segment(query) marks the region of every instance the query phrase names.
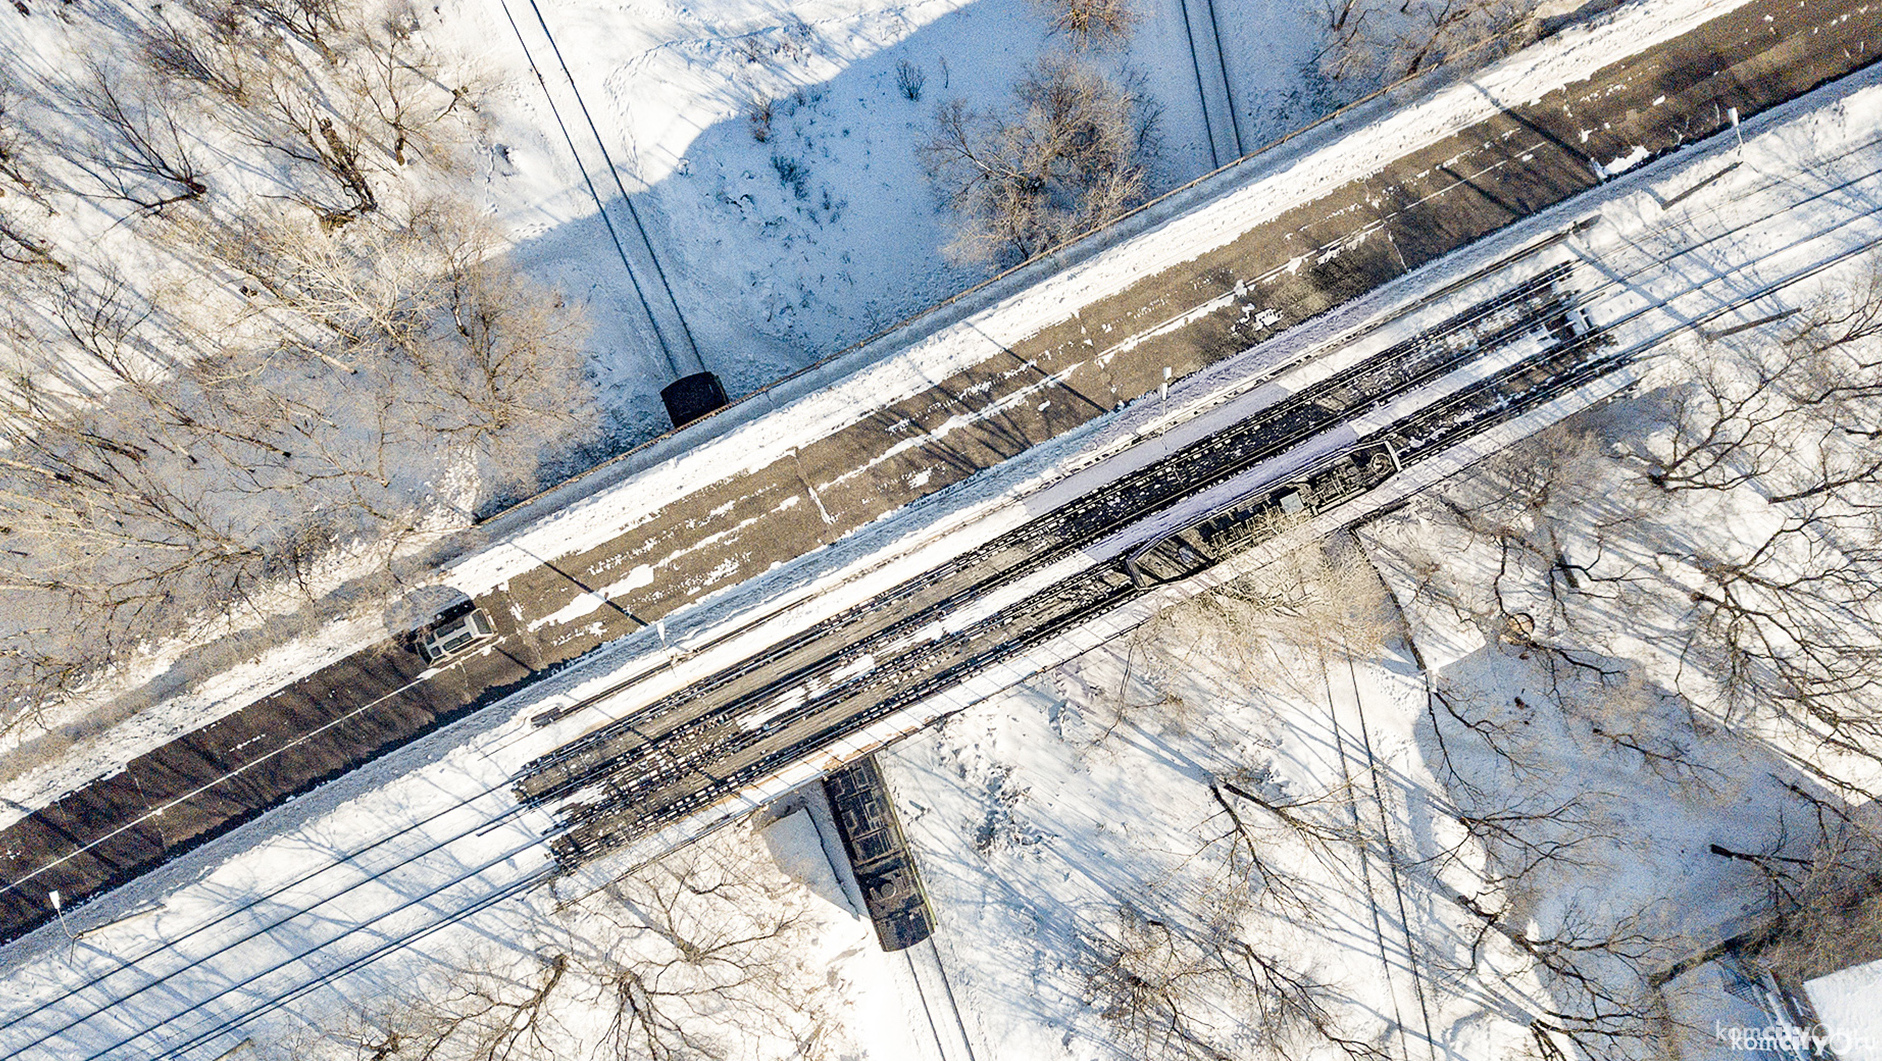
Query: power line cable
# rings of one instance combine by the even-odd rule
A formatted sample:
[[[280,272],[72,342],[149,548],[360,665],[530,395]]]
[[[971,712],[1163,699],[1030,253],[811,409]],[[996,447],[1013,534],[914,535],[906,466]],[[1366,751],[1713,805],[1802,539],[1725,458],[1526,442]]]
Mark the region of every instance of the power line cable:
[[[1811,269],[1806,271],[1803,275],[1813,275],[1818,272],[1832,264],[1839,262],[1847,258],[1852,254],[1857,253],[1853,251],[1851,252],[1846,252],[1843,254],[1838,255],[1828,261],[1829,262],[1822,263],[1815,267]],[[1801,278],[1800,276],[1794,276],[1789,278],[1767,288],[1767,291],[1776,289],[1786,285],[1792,283]],[[1620,278],[1614,277],[1609,280],[1607,284],[1604,284],[1603,287],[1611,287],[1615,285]],[[1713,318],[1717,316],[1724,311],[1722,308],[1721,310],[1717,310],[1712,313],[1706,315],[1705,319],[1709,319]],[[1629,319],[1637,317],[1643,313],[1650,311],[1648,310],[1641,310],[1629,315]],[[1826,194],[1832,189],[1826,189],[1826,190],[1817,192],[1811,197],[1814,198]],[[1872,211],[1866,211],[1858,215],[1858,218],[1868,216],[1876,211],[1870,210]],[[1745,226],[1742,225],[1737,228],[1733,228],[1732,232],[1737,232],[1743,229]],[[1706,241],[1708,243],[1712,242],[1719,238],[1722,238],[1722,236],[1716,236]],[[1846,221],[1833,227],[1835,228],[1839,228],[1849,223],[1850,222]],[[1741,299],[1733,305],[1741,304],[1750,300],[1745,299]],[[400,834],[393,834],[395,835],[399,835],[406,832],[413,831],[409,828],[405,830],[401,830]],[[81,1023],[85,1020],[89,1019],[89,1017],[85,1018],[81,1018],[79,1022],[73,1022],[76,1023]],[[228,949],[229,948],[224,948],[223,951],[215,952],[219,954]],[[1657,262],[1654,264],[1664,265],[1664,262]],[[1847,186],[1847,184],[1837,186],[1838,188]],[[140,961],[143,959],[135,959],[132,961]],[[1647,268],[1649,266],[1642,266],[1641,269]],[[164,978],[158,978],[159,983]],[[75,1025],[68,1025],[67,1028],[74,1026]],[[1637,272],[1641,270],[1637,269],[1634,271]],[[96,983],[97,979],[91,982]],[[1658,338],[1662,338],[1665,336],[1657,337]],[[160,950],[165,948],[157,948]],[[91,986],[88,984],[84,986]],[[9,1022],[10,1024],[15,1022]],[[169,975],[174,975],[172,974],[166,974]],[[81,990],[84,988],[80,988]],[[18,1018],[14,1019],[17,1020]]]

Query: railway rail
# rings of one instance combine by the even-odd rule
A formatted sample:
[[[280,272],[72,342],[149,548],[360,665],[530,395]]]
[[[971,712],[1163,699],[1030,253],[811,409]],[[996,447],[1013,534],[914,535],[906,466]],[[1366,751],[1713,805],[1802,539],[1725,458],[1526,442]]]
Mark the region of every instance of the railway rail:
[[[929,676],[918,673],[925,668],[904,666],[914,680],[903,684],[894,696],[875,705],[873,714],[896,708],[960,676],[963,666],[975,669],[987,662],[989,653],[972,651],[975,643],[988,636],[1003,633],[1017,635],[999,654],[1004,657],[1048,634],[1050,630],[1115,605],[1136,590],[1128,576],[1108,566],[1089,576],[1026,599],[1020,607],[968,628],[922,655],[919,662],[952,664]],[[763,736],[793,728],[813,727],[807,738],[814,743],[823,735],[816,727],[845,724],[830,715],[843,712],[848,700],[820,702],[813,716],[807,719],[776,718],[748,732]],[[291,955],[228,986],[199,1004],[209,1004],[244,990],[296,962],[304,960],[306,955]],[[113,999],[112,1005],[159,988],[169,979],[198,967],[225,947],[172,970]],[[512,848],[473,867],[452,884],[459,883],[534,846],[530,844]],[[673,802],[667,809],[667,816],[679,814],[718,797],[719,792],[707,790],[695,797]],[[368,959],[357,959],[323,973],[296,989],[296,995],[334,977]],[[180,1013],[169,1020],[152,1025],[112,1048],[119,1049],[156,1033],[184,1017]],[[29,1044],[28,1048],[46,1043],[108,1007],[104,1005]],[[564,864],[592,852],[592,845],[574,849],[565,841],[555,850]],[[237,1016],[244,1020],[290,1000],[292,996],[282,995],[261,1006],[252,1006]],[[392,919],[424,901],[415,898],[375,917],[373,921]],[[184,1053],[212,1032],[206,1030],[184,1040],[173,1052]],[[347,888],[329,895],[307,911],[343,898],[353,889]],[[604,833],[610,814],[601,814],[587,827],[592,835],[598,824]],[[778,761],[776,754],[763,757],[754,765],[761,769]],[[256,935],[296,914],[289,914],[249,934]],[[494,893],[479,901],[477,908],[502,897]],[[522,811],[520,807],[504,813],[503,818]],[[91,1056],[102,1057],[113,1053],[109,1049]],[[502,889],[502,895],[513,894],[516,888]],[[518,889],[537,879],[517,883]],[[377,872],[359,884],[378,878]],[[446,922],[433,924],[432,931]]]
[[[1863,0],[1756,0],[1602,69],[1591,95],[1578,86],[1489,115],[1457,139],[1430,143],[1371,179],[1277,216],[1197,259],[1195,269],[1131,289],[1150,301],[1134,308],[1094,306],[1087,319],[1145,335],[1158,306],[1181,307],[1162,322],[1205,321],[1156,344],[1187,371],[1217,363],[1221,351],[1299,323],[1479,237],[1595,186],[1586,156],[1616,157],[1642,145],[1654,156],[1724,129],[1725,106],[1750,116],[1870,64],[1877,53]],[[216,738],[168,744],[132,770],[87,784],[7,828],[0,854],[11,889],[0,895],[0,938],[15,938],[53,917],[47,894],[57,888],[71,902],[101,893],[347,769],[351,769],[496,698],[502,685],[525,681],[580,654],[582,637],[545,647],[518,624],[509,624],[502,647],[480,661],[506,659],[507,667],[444,675],[362,718],[256,767],[245,744]],[[399,662],[376,646],[231,716],[221,736],[252,725],[265,750],[276,734],[299,731],[307,718],[326,719],[354,688],[375,694],[397,685]],[[1049,416],[1014,415],[1025,424],[1015,435],[983,436],[991,460],[1011,456],[1000,445],[1073,427],[1060,402]],[[633,592],[619,605],[620,620],[599,624],[602,638],[626,634],[632,606],[658,620],[675,600],[664,588]],[[1015,348],[1047,374],[1083,355],[1043,332]],[[1111,363],[1120,395],[1143,395],[1149,371],[1142,358],[1127,354]],[[857,513],[881,515],[875,491],[851,491]],[[1277,316],[1231,324],[1230,317],[1257,303]],[[812,548],[818,531],[792,527],[791,549]],[[828,458],[841,460],[854,435],[820,444]],[[936,480],[936,489],[965,472],[963,463]],[[1576,141],[1575,123],[1589,124],[1593,138]],[[665,526],[663,542],[678,542],[685,532]],[[713,511],[703,494],[686,502]],[[688,568],[682,577],[703,578],[702,568]]]
[[[448,925],[510,895],[546,879],[538,876],[517,882],[458,907],[436,903],[433,897],[414,898],[410,905],[428,910],[444,907],[436,918],[408,929],[386,932],[384,940],[366,954],[358,955],[284,991],[268,995],[218,1019],[213,1026],[190,1032],[187,1038],[165,1045],[154,1057],[180,1057],[259,1016],[280,1007],[312,989],[370,961],[380,955]],[[221,992],[216,997],[224,997],[255,984],[277,972],[307,961],[319,949],[290,954]],[[104,1049],[87,1054],[64,1054],[90,1061],[118,1055],[123,1047],[140,1041],[183,1018],[183,1013],[168,1020],[142,1029]],[[1079,608],[1068,611],[1061,606],[1069,599],[1060,593],[1054,595],[1056,621],[1064,626],[1100,608]],[[178,975],[186,975],[193,967],[213,954],[160,976],[149,978],[145,986],[156,990]],[[74,1021],[38,1039],[21,1050],[11,1051],[3,1056],[12,1057],[37,1045],[50,1041],[82,1022]],[[1136,590],[1126,576],[1116,576],[1110,582],[1119,596]],[[980,654],[978,662],[991,662],[990,656],[1005,658],[1018,650],[1017,646],[1004,646],[998,651]],[[370,929],[379,922],[406,911],[406,906],[377,916],[359,927]],[[1768,292],[1761,291],[1739,298],[1719,311],[1757,300]],[[1504,402],[1499,409],[1504,416],[1513,415],[1514,406]],[[687,801],[691,808],[717,797],[715,792],[707,798]],[[537,845],[531,843],[505,855],[523,853]],[[1013,623],[1012,616],[1002,616],[994,622]],[[344,892],[335,894],[322,902],[341,897]],[[216,955],[227,949],[232,943],[217,949]],[[1101,595],[1098,602],[1101,606],[1108,601]],[[120,972],[130,972],[132,967],[126,966]],[[261,933],[250,932],[248,939]]]
[[[1773,293],[1846,260],[1857,252],[1851,251],[1830,256],[1773,283],[1752,291],[1738,293],[1707,312],[1692,319],[1681,321],[1661,329],[1625,350],[1615,351],[1602,349],[1598,356],[1586,358],[1575,372],[1559,381],[1561,386],[1571,386],[1574,378],[1585,380],[1626,362],[1648,348],[1683,330],[1703,326],[1711,320],[1761,300]],[[417,927],[404,936],[393,935],[374,949],[368,957],[350,962],[343,968],[351,968],[383,953],[468,914],[467,910],[445,910],[436,924]],[[217,1025],[223,1031],[240,1026],[246,1021],[280,1006],[305,989],[297,987],[290,992],[259,1001]],[[1481,421],[1487,427],[1489,417],[1493,416],[1500,422],[1520,412],[1512,403],[1478,403],[1479,410],[1486,419]],[[308,954],[297,954],[282,960],[276,967],[282,968],[307,958]],[[205,1031],[188,1042],[195,1044],[211,1041],[212,1033]],[[181,1056],[187,1049],[165,1049],[161,1057]],[[86,1060],[91,1061],[111,1055],[111,1051],[99,1051]],[[1432,419],[1443,419],[1444,411],[1434,411]],[[324,974],[322,978],[338,975],[338,971]],[[1491,381],[1485,380],[1485,386],[1495,386]],[[153,982],[161,982],[169,977],[160,977]],[[1450,422],[1455,429],[1457,421],[1453,418]],[[1003,658],[1011,653],[998,653]]]
[[[759,671],[812,653],[831,638],[867,623],[883,608],[921,607],[933,602],[932,588],[960,577],[970,567],[993,563],[999,572],[949,595],[958,598],[985,593],[1050,564],[1075,547],[1053,549],[1052,538],[1079,523],[1121,525],[1126,518],[1118,511],[1130,503],[1109,493],[1077,502],[962,555],[875,598],[788,637],[732,669],[715,674],[685,691],[655,701],[631,717],[590,732],[565,746],[552,757],[562,770],[574,769],[574,761],[597,745],[625,736],[630,743],[651,724],[710,694],[736,695],[740,681]],[[1625,286],[1646,268],[1657,267],[1737,239],[1758,220],[1733,226],[1632,271],[1607,274],[1581,298],[1584,305]],[[536,723],[546,725],[623,691],[632,680],[600,691],[581,702],[536,716]],[[1882,174],[1878,169],[1822,187],[1800,201],[1806,203],[1845,192]],[[1384,359],[1405,353],[1395,348],[1377,356],[1380,363],[1356,366],[1345,376],[1324,384],[1330,392],[1362,380],[1368,369],[1379,369]],[[1232,440],[1189,447],[1192,466],[1210,461],[1209,449],[1236,445]],[[528,799],[539,800],[566,793],[568,785],[550,793],[539,780],[530,780],[524,790]],[[1119,481],[1117,495],[1144,488],[1148,472]],[[1266,456],[1258,453],[1244,456],[1243,463],[1221,474],[1224,479]],[[1483,307],[1474,307],[1439,328],[1454,327]],[[1873,215],[1873,209],[1848,219],[1855,222]],[[530,774],[551,760],[531,764]],[[1018,564],[998,563],[1019,556]],[[1570,228],[1549,239],[1566,237]],[[1427,365],[1436,372],[1442,365]]]
[[[807,679],[856,663],[882,643],[882,635],[857,640],[851,631],[878,623],[885,611],[903,616],[890,629],[904,634],[1064,559],[1084,546],[1176,504],[1196,491],[1226,481],[1342,420],[1447,373],[1482,350],[1496,347],[1531,328],[1534,318],[1567,308],[1556,286],[1570,268],[1564,264],[1457,315],[1176,454],[944,563],[726,670],[653,703],[628,718],[590,732],[526,767],[517,792],[527,802],[538,803],[563,796],[593,781],[594,774],[662,732],[691,705],[716,696],[743,703],[753,675],[766,674],[765,687]],[[832,654],[820,650],[831,642],[845,644]],[[779,665],[789,668],[780,678],[768,676]]]
[[[137,993],[122,986],[124,981],[150,986],[152,994],[166,994],[162,986],[186,983],[201,964],[267,932],[269,927],[244,926],[234,931],[235,909],[228,914],[228,923],[214,922],[215,928],[204,926],[198,933],[170,939],[136,956],[126,956],[125,965],[91,980],[83,989],[103,1001],[87,1012],[45,1034],[43,1029],[27,1025],[36,1040],[16,1049],[13,1043],[0,1038],[0,1056],[12,1057],[47,1043],[60,1041],[63,1036],[116,1005],[117,1000]],[[187,1038],[158,1046],[151,1027],[138,1032],[115,1046],[86,1055],[82,1050],[57,1049],[56,1057],[114,1057],[114,1049],[135,1049],[140,1042],[148,1049],[162,1050],[154,1056],[179,1056],[215,1040],[216,1036],[282,1004],[308,989],[304,983],[280,992],[268,984],[267,978],[315,959],[325,943],[317,943],[305,950],[297,950],[262,968],[231,991],[238,992],[243,1004],[236,1008],[216,1015],[213,1026],[198,1030],[191,1028]],[[432,919],[427,923],[384,928],[382,943],[375,946],[368,957],[355,959],[317,972],[317,982],[323,982],[346,968],[352,968],[470,912],[459,898],[428,899],[412,909],[389,912],[382,917],[389,924],[399,916],[420,909]],[[395,861],[419,859],[442,846],[430,837],[409,849],[399,846],[402,833],[378,839],[371,848],[343,852],[334,865],[320,867],[295,879],[300,882],[318,881],[338,872],[342,864],[376,854]],[[1729,296],[1720,296],[1720,306],[1695,320],[1683,321],[1657,331],[1650,341],[1657,341],[1681,329],[1703,324],[1708,319],[1755,301],[1807,274],[1846,258],[1847,254],[1828,258],[1773,285],[1744,293],[1735,291]],[[1639,344],[1627,351],[1602,350],[1580,366],[1556,365],[1559,374],[1552,377],[1557,388],[1572,386],[1578,372],[1584,380],[1611,368],[1604,359],[1625,359],[1646,344]],[[346,883],[301,908],[311,911],[349,894],[356,883]],[[172,952],[180,956],[177,966],[158,972],[147,971],[140,963]],[[1576,299],[1581,304],[1639,272],[1635,270],[1618,272],[1605,283]],[[1438,434],[1414,435],[1399,439],[1432,454]],[[183,959],[180,948],[194,941],[207,942],[214,936],[214,945]],[[1855,178],[1826,187],[1813,194],[1819,197],[1847,189],[1864,178]],[[687,805],[697,809],[722,795],[722,789],[707,792]],[[0,1027],[0,1035],[39,1014],[35,1012],[16,1017]],[[1482,423],[1498,411],[1484,404],[1475,411]],[[176,1028],[186,1020],[180,1015],[152,1028]],[[1622,321],[1652,311],[1644,308],[1627,317],[1607,322],[1610,329]],[[268,925],[278,924],[298,914],[285,910],[279,919],[269,918]],[[1441,432],[1446,426],[1435,419],[1429,424],[1433,432]],[[1874,211],[1854,215],[1845,224],[1868,218]],[[1505,404],[1501,411],[1505,416],[1518,414]],[[363,926],[371,930],[381,919],[372,919]],[[1119,592],[1131,592],[1127,589],[1113,580],[1113,585]],[[524,853],[538,845],[530,844],[516,849]],[[733,777],[733,770],[721,770],[722,776]],[[486,796],[502,787],[498,786],[481,793]],[[1453,429],[1462,421],[1454,419],[1449,422]],[[1656,260],[1641,269],[1663,264]],[[491,819],[485,819],[479,826],[487,828]],[[987,653],[976,658],[989,662]],[[1068,622],[1062,610],[1057,618]],[[223,937],[222,928],[233,929]],[[506,815],[518,812],[513,809],[504,811]]]
[[[603,766],[608,775],[557,810],[561,829],[551,847],[564,862],[574,864],[656,829],[834,739],[837,730],[860,727],[910,705],[1148,590],[1116,559],[1055,584],[961,630],[936,637],[852,677],[833,679],[822,694],[781,710],[768,710],[761,698],[785,696],[803,679],[796,674],[666,733],[654,744],[642,743]],[[1452,394],[1360,442],[1362,447],[1402,439],[1401,460],[1405,468],[1620,366],[1620,361],[1600,354],[1610,344],[1606,333],[1597,329]],[[1331,414],[1341,421],[1404,391],[1396,388],[1389,396],[1309,390],[1292,410],[1325,409],[1327,401],[1340,400]],[[1204,570],[1279,533],[1276,527],[1201,546],[1199,560],[1181,578]],[[924,614],[910,617],[855,649],[864,654],[887,638],[907,638],[936,617]],[[833,661],[820,671],[827,678],[841,673],[842,662]],[[1280,504],[1274,498],[1290,486],[1275,486],[1261,505]],[[748,711],[764,718],[755,725],[739,720]],[[1543,318],[1523,321],[1524,330],[1546,322]]]
[[[633,739],[597,756],[592,741],[572,745],[588,759],[577,770],[555,755],[531,768],[558,774],[531,794],[532,773],[519,780],[519,797],[538,804],[563,797],[555,846],[558,857],[573,863],[677,819],[835,738],[835,727],[860,727],[953,684],[1143,590],[1121,565],[1105,565],[1032,596],[1011,610],[903,653],[887,664],[874,657],[884,644],[907,639],[939,619],[938,611],[921,611],[809,668],[803,668],[655,734],[644,715],[629,718]],[[1557,342],[1545,352],[1450,394],[1359,444],[1391,446],[1397,471],[1624,365],[1632,354],[1601,353],[1609,344],[1606,328],[1588,329],[1587,306],[1593,296],[1562,297],[1558,296],[1533,314],[1491,334],[1501,338],[1542,328]],[[1402,344],[1290,400],[1268,423],[1313,424],[1311,409],[1329,404],[1336,420],[1345,421],[1411,389],[1404,385],[1379,396],[1341,387],[1365,371],[1389,379],[1408,345]],[[1461,347],[1459,320],[1494,321],[1486,305],[1505,308],[1560,282],[1566,274],[1558,266],[1518,288],[1519,297],[1479,305],[1434,330]],[[975,642],[1000,641],[993,652],[969,657],[962,648]],[[1038,555],[1037,524],[1014,533]],[[1196,446],[1169,462],[1193,473]],[[887,687],[885,697],[858,711],[867,690]],[[1266,539],[1251,533],[1233,543],[1237,552]],[[1656,309],[1647,305],[1611,323],[1627,323]],[[795,694],[799,702],[778,708],[763,701]],[[783,750],[754,754],[761,744],[785,739]],[[1154,484],[1162,463],[1137,474]],[[1234,443],[1200,452],[1237,453]],[[1610,277],[1600,292],[1613,291],[1622,281]],[[822,729],[815,722],[830,716],[842,720]],[[1873,209],[1844,220],[1846,225],[1873,215]],[[1189,575],[1223,560],[1213,555]],[[740,724],[741,714],[763,719],[756,724]],[[1129,520],[1113,515],[1108,531]],[[1124,492],[1114,488],[1104,499],[1111,503]],[[1152,504],[1138,519],[1168,506]],[[604,728],[599,739],[619,739]]]

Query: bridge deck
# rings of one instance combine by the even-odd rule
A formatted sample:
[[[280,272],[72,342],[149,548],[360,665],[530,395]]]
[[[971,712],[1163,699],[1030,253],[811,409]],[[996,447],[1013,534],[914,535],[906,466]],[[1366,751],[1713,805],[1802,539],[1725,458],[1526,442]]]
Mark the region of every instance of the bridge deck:
[[[800,444],[789,457],[684,491],[614,539],[520,574],[478,600],[499,626],[499,648],[421,678],[418,659],[390,643],[374,646],[138,759],[0,831],[0,939],[11,939],[52,917],[46,893],[57,888],[69,902],[92,896],[303,791],[503,694],[532,675],[685,607],[700,595],[802,556],[908,503],[965,479],[1204,367],[1598,183],[1592,160],[1623,158],[1642,145],[1654,155],[1722,130],[1732,111],[1745,118],[1868,64],[1877,54],[1872,20],[1848,15],[1867,6],[1850,0],[1762,0],[1414,151],[1314,200],[1262,221],[1186,263],[1135,278],[1123,293],[1067,309],[1060,320],[911,396],[884,404],[846,426]],[[655,566],[652,582],[630,588],[623,575],[642,563]],[[579,597],[610,586],[609,605],[585,611]]]

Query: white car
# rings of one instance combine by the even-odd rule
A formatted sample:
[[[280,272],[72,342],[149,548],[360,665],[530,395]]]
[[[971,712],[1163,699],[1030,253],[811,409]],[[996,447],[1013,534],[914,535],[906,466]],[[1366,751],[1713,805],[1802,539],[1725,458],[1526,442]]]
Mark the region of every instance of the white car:
[[[497,636],[487,616],[478,608],[466,614],[426,629],[418,643],[418,650],[428,662],[435,664],[474,646]]]

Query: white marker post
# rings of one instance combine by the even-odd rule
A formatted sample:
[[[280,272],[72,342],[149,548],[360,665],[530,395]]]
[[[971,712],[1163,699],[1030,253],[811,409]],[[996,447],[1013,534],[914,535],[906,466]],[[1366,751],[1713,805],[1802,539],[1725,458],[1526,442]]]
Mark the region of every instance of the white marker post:
[[[53,889],[48,892],[49,900],[54,909],[62,928],[71,940],[75,942],[76,938],[72,933],[63,916],[61,896],[59,890]]]

